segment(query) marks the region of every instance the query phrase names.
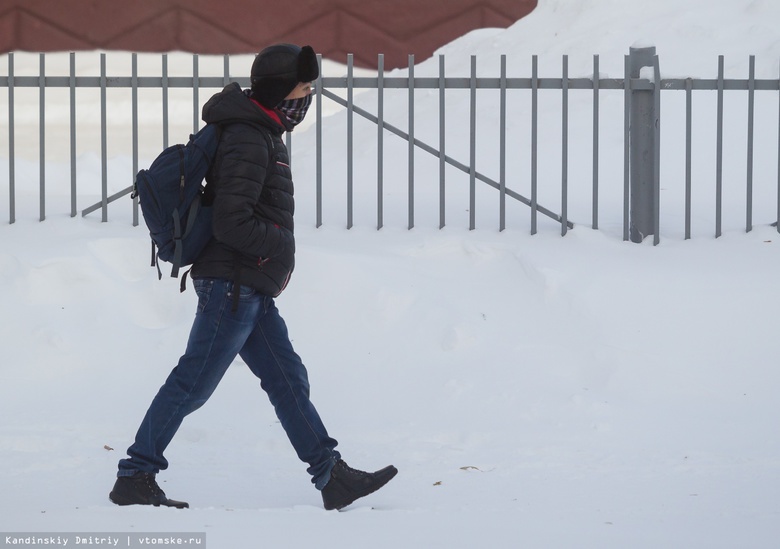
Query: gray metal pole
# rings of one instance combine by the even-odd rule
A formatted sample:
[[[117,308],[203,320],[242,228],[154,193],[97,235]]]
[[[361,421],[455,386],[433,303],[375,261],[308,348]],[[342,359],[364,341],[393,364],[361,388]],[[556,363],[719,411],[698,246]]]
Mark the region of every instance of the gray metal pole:
[[[71,186],[71,217],[77,216],[77,180],[76,157],[76,87],[75,52],[70,52],[69,58],[70,75],[69,73],[70,99],[70,164]]]
[[[323,139],[322,130],[322,99],[323,93],[322,58],[322,54],[317,54],[317,60],[320,71],[316,83],[316,95],[315,99],[316,105],[316,168],[315,191],[316,213],[315,227],[318,228],[322,225],[322,173],[323,157],[322,148]]]
[[[538,191],[538,56],[533,54],[532,60],[531,101],[531,201],[531,227],[530,234],[535,235],[537,231]]]
[[[14,53],[9,51],[8,56],[8,127],[9,161],[9,224],[15,223],[15,139],[14,100],[15,95],[14,70]],[[778,200],[778,211],[780,211],[780,197]]]
[[[599,104],[599,91],[600,87],[599,64],[599,55],[593,55],[593,119],[592,128],[593,132],[592,159],[592,229],[598,230],[599,181],[599,115],[600,111]]]
[[[346,178],[347,190],[347,221],[346,228],[351,229],[353,225],[353,166],[354,160],[353,129],[354,125],[353,120],[354,84],[353,77],[353,72],[354,54],[351,53],[347,55],[347,169]]]
[[[630,127],[630,241],[640,243],[646,236],[656,233],[657,229],[655,225],[656,193],[655,185],[656,177],[656,134],[660,113],[656,111],[657,108],[653,89],[632,89],[631,94]],[[642,68],[654,66],[655,47],[631,47],[629,57],[630,79],[639,79]]]
[[[561,190],[561,236],[565,236],[567,232],[568,188],[568,130],[569,126],[568,115],[569,95],[568,90],[569,86],[568,79],[568,55],[563,55],[562,60],[562,142],[562,167]]]
[[[107,209],[109,201],[108,198],[108,176],[107,129],[107,81],[106,58],[106,52],[100,53],[100,100],[101,122],[101,216],[104,223],[108,221],[108,214]]]
[[[39,201],[39,221],[45,221],[45,194],[46,182],[45,178],[46,174],[45,141],[45,65],[45,53],[39,53],[39,60],[39,140],[40,146],[39,174],[40,172],[39,181],[40,192]]]
[[[131,57],[131,68],[132,74],[131,78],[132,130],[132,173],[134,179],[139,170],[139,156],[138,101],[138,70],[137,53],[133,53]],[[139,199],[134,192],[133,201],[133,226],[138,226],[139,222]]]
[[[506,112],[507,108],[506,93],[506,55],[502,54],[500,58],[500,109],[499,147],[500,151],[499,164],[499,182],[500,186],[499,201],[499,231],[504,231],[506,227]]]
[[[168,91],[169,86],[168,75],[168,54],[162,54],[162,106],[163,140],[163,148],[167,148],[169,145],[169,127],[168,123],[169,119],[168,112],[169,112]]]
[[[384,181],[383,177],[384,169],[384,126],[384,54],[378,54],[377,69],[378,82],[377,83],[377,189],[377,231],[383,227],[383,209]]]
[[[474,230],[476,227],[476,124],[476,113],[477,103],[476,99],[477,63],[477,59],[476,55],[471,55],[470,97],[469,122],[470,130],[469,157],[469,230]]]
[[[414,226],[414,148],[415,139],[414,136],[414,92],[415,88],[414,83],[414,70],[415,62],[413,54],[409,54],[408,59],[408,151],[408,229],[411,230]]]
[[[193,134],[197,132],[200,125],[199,89],[199,59],[198,54],[193,54]]]
[[[439,229],[444,228],[446,220],[446,156],[445,152],[446,136],[446,90],[445,67],[445,60],[444,55],[439,55],[439,158]]]

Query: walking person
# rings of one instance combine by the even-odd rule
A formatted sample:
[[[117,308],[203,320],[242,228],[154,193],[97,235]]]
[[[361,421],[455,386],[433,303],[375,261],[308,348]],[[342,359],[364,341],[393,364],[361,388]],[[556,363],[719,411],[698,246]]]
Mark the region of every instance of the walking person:
[[[220,142],[207,182],[205,200],[213,203],[213,237],[191,267],[191,276],[198,298],[197,310],[185,352],[153,400],[124,459],[119,462],[117,479],[109,498],[118,505],[143,505],[189,507],[186,502],[168,499],[156,482],[156,474],[169,466],[163,454],[186,416],[206,403],[235,357],[239,355],[260,381],[290,441],[322,497],[325,509],[340,509],[384,486],[398,472],[392,465],[372,473],[352,469],[341,459],[336,442],[328,433],[310,398],[307,370],[291,344],[287,328],[273,300],[286,288],[294,268],[293,188],[288,153],[281,136],[302,121],[311,102],[311,82],[319,76],[319,66],[312,47],[280,44],[268,47],[255,57],[251,71],[251,89],[243,90],[234,82],[212,97],[203,107],[203,121],[221,126]]]

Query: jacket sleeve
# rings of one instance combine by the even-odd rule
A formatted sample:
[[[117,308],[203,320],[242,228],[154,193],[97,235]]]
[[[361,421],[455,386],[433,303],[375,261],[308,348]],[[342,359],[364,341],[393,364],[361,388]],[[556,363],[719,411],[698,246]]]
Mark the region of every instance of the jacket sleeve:
[[[213,216],[213,236],[220,242],[237,251],[260,259],[274,257],[283,246],[281,229],[272,222],[259,216],[257,208],[271,161],[267,140],[259,130],[245,124],[231,124],[223,128],[216,160],[214,167],[215,192]]]

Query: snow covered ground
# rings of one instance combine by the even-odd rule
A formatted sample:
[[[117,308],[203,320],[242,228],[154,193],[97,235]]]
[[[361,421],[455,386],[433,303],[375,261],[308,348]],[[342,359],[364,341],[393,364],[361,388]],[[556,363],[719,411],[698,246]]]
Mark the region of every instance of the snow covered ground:
[[[393,462],[401,472],[386,488],[339,513],[324,511],[257,382],[239,361],[231,368],[210,403],[187,419],[166,455],[173,466],[158,477],[168,496],[190,501],[191,509],[118,508],[107,500],[117,465],[153,395],[183,350],[195,306],[194,292],[179,294],[176,280],[158,281],[149,263],[145,228],[131,226],[128,204],[112,204],[107,224],[98,215],[69,218],[67,149],[67,142],[47,141],[47,220],[38,223],[37,129],[17,145],[17,222],[0,227],[0,280],[5,288],[0,337],[0,532],[205,532],[209,548],[317,547],[773,548],[780,538],[780,440],[772,432],[780,410],[780,346],[776,331],[780,236],[773,227],[776,204],[777,96],[762,98],[757,123],[758,162],[754,231],[744,232],[744,118],[728,118],[726,134],[735,138],[725,168],[724,236],[714,239],[712,99],[697,99],[700,142],[696,147],[694,239],[682,240],[679,107],[673,98],[664,107],[664,168],[661,245],[622,242],[622,100],[620,93],[603,101],[601,230],[590,230],[589,144],[590,94],[572,96],[571,218],[577,226],[562,239],[553,223],[540,219],[540,234],[530,236],[527,209],[511,202],[507,230],[499,233],[496,192],[479,191],[477,231],[467,231],[467,177],[451,173],[447,228],[438,230],[438,164],[419,153],[416,227],[406,230],[405,143],[388,140],[385,228],[375,229],[376,128],[356,121],[355,228],[345,230],[344,143],[328,139],[325,226],[314,229],[313,132],[297,132],[293,141],[297,201],[298,265],[289,289],[277,300],[297,349],[309,367],[314,400],[350,465],[371,470]],[[509,68],[525,77],[531,54],[540,54],[540,75],[558,77],[562,53],[571,55],[571,76],[591,75],[592,54],[599,53],[603,75],[622,76],[623,56],[638,41],[657,45],[664,76],[714,77],[719,53],[726,55],[727,77],[747,77],[747,56],[755,53],[758,77],[777,78],[780,43],[776,27],[780,6],[771,0],[657,0],[542,0],[536,11],[507,30],[477,30],[442,49],[453,72],[468,75],[471,54],[478,54],[480,72],[494,75],[499,53],[509,53]],[[560,118],[543,125],[540,202],[558,204]],[[519,92],[509,129],[510,145],[517,147],[508,171],[527,177],[527,96]],[[86,138],[79,143],[80,182],[88,190],[79,207],[87,206],[99,190],[99,149]],[[437,93],[419,91],[417,133],[437,136]],[[129,152],[111,153],[112,191],[127,187]],[[448,150],[461,158],[468,147],[462,124],[448,122]],[[0,211],[8,212],[7,145],[0,149]],[[386,116],[405,120],[405,99],[389,97]],[[480,159],[491,155],[489,122],[481,122]],[[37,124],[37,101],[15,122]],[[494,103],[481,103],[480,120],[495,120]],[[334,136],[347,123],[337,114],[327,121]],[[467,113],[468,99],[452,97],[453,111]],[[559,95],[552,94],[542,113],[557,113]],[[419,65],[416,75],[437,72],[436,60]],[[16,71],[37,70],[37,55]],[[159,149],[159,134],[149,135],[149,151]],[[182,127],[192,123],[185,103]],[[744,94],[733,101],[745,109]]]

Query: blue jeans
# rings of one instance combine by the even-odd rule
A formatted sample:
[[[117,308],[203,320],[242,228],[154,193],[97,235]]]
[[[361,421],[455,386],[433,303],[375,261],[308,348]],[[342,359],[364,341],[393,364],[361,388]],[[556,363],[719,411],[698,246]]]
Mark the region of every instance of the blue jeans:
[[[134,444],[128,450],[129,459],[120,460],[118,476],[129,476],[139,471],[156,473],[167,468],[168,463],[163,454],[185,417],[202,406],[212,394],[235,357],[239,355],[258,378],[299,458],[309,464],[308,471],[316,487],[321,490],[330,478],[330,471],[340,455],[335,449],[337,441],[330,437],[309,397],[309,384],[306,368],[292,347],[286,326],[271,297],[265,296],[246,286],[241,286],[237,309],[233,310],[233,282],[220,279],[194,279],[193,284],[198,296],[198,307],[185,352],[153,400],[137,432]]]

